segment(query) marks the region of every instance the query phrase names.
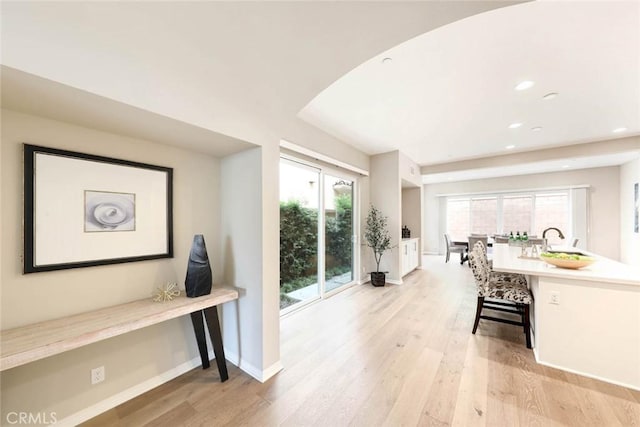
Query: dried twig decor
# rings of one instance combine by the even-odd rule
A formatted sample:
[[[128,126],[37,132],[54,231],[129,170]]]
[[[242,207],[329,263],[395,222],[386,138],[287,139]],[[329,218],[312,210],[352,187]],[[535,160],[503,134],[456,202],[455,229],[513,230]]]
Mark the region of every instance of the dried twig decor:
[[[175,297],[179,296],[181,292],[178,287],[177,283],[168,283],[163,286],[157,288],[153,301],[157,302],[161,302],[170,301]]]

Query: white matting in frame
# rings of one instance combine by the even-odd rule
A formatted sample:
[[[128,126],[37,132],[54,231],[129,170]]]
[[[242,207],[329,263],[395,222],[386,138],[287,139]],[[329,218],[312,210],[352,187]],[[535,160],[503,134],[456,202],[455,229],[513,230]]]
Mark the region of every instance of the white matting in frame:
[[[172,169],[163,167],[55,149],[25,145],[25,273],[152,259],[172,256]],[[30,197],[33,207],[28,206]]]

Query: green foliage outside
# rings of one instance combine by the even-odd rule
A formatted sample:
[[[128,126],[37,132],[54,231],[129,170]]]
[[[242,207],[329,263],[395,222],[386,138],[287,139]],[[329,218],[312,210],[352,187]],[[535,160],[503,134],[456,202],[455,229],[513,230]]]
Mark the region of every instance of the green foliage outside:
[[[291,305],[297,301],[285,295],[295,290],[303,288],[317,282],[317,252],[318,210],[304,207],[297,201],[280,202],[280,283],[281,307]],[[326,280],[344,273],[350,271],[352,263],[352,204],[350,195],[340,195],[335,198],[336,209],[335,216],[326,215]]]
[[[280,287],[299,277],[315,274],[317,267],[316,263],[318,216],[317,209],[312,209],[301,206],[298,201],[280,202]]]
[[[352,200],[350,195],[340,195],[335,197],[336,213],[335,217],[329,216],[326,217],[326,259],[327,269],[346,266],[351,268],[352,264]],[[332,277],[327,270],[326,278]]]

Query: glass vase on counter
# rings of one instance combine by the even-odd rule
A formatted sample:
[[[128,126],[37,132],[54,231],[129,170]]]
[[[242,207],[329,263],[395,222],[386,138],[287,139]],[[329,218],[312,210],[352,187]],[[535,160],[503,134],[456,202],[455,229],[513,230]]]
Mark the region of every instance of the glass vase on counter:
[[[532,258],[538,258],[539,256],[538,249],[536,244],[532,244],[531,257]]]

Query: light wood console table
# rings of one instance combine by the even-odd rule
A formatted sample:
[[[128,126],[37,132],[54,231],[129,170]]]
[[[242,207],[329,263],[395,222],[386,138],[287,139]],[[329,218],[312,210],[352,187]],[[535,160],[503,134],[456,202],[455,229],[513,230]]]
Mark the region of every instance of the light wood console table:
[[[194,298],[180,296],[168,302],[153,302],[151,298],[104,308],[93,311],[0,331],[0,371],[2,371],[74,349],[185,315],[190,313],[204,370],[210,366],[205,336],[203,319],[206,319],[221,380],[226,381],[228,377],[216,305],[238,299],[238,291],[230,288],[213,288],[210,295]]]

